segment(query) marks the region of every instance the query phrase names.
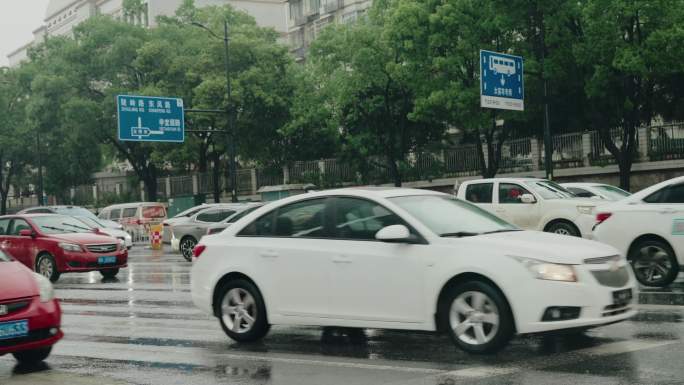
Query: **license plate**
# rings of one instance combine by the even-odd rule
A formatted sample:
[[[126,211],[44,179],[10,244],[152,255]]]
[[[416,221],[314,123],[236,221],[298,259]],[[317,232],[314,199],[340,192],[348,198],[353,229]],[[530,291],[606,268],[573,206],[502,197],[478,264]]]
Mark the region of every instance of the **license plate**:
[[[104,257],[98,257],[98,264],[104,265],[105,264],[116,264],[117,260],[117,257],[115,256],[106,256]]]
[[[28,321],[26,320],[22,320],[20,321],[16,321],[10,322],[0,323],[0,340],[4,340],[18,338],[27,336],[29,332]]]
[[[613,294],[613,304],[620,305],[624,305],[629,304],[632,299],[632,289],[624,289],[622,290],[614,291]]]

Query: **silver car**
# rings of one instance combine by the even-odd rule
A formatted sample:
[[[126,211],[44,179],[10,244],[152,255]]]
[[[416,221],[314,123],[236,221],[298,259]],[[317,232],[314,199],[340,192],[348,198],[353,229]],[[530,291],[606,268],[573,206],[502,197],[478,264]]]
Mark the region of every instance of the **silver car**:
[[[255,203],[249,207],[220,222],[215,224],[211,224],[207,229],[206,235],[211,235],[216,234],[221,232],[234,223],[238,220],[265,204],[266,203]]]
[[[223,221],[237,213],[244,210],[250,206],[250,204],[239,204],[223,204],[219,206],[206,208],[193,215],[187,220],[173,224],[171,227],[172,233],[171,245],[173,250],[181,253],[186,260],[191,261],[193,249],[201,237],[207,233],[207,228],[212,225]]]

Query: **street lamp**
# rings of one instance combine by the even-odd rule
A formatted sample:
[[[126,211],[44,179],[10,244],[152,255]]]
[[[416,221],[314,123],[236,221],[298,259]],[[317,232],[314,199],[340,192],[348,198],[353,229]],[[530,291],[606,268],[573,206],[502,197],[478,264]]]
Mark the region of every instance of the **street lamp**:
[[[231,199],[233,203],[238,203],[237,186],[237,175],[235,134],[232,110],[232,91],[230,71],[229,40],[228,25],[227,20],[224,20],[224,35],[222,38],[205,25],[197,22],[192,22],[191,25],[201,28],[207,31],[211,36],[224,41],[225,61],[225,72],[227,84],[227,105],[226,110],[227,118],[228,134],[230,139],[229,148],[230,167],[231,195]]]

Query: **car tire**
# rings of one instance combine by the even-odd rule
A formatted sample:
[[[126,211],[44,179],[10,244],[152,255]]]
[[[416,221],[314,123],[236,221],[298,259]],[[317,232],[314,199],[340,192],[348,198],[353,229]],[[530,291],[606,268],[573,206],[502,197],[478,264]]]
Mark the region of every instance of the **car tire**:
[[[496,352],[506,346],[514,334],[515,328],[513,317],[509,304],[500,291],[488,283],[481,281],[470,281],[447,289],[439,304],[438,317],[439,323],[448,333],[455,345],[467,352],[479,354]]]
[[[198,242],[194,237],[190,236],[184,236],[181,240],[179,244],[179,249],[184,258],[188,261],[192,261],[194,247],[196,246]]]
[[[61,274],[58,270],[54,257],[47,253],[43,253],[38,256],[36,263],[36,267],[35,271],[49,279],[52,283],[57,282]]]
[[[545,230],[547,232],[562,235],[572,236],[577,237],[581,237],[581,233],[575,225],[569,222],[563,221],[556,221],[549,224]]]
[[[51,353],[52,347],[51,347],[22,351],[13,353],[13,355],[17,361],[21,364],[25,365],[29,365],[36,364],[45,360]]]
[[[267,334],[270,329],[267,319],[265,304],[259,291],[254,284],[246,280],[240,279],[229,282],[220,287],[217,297],[218,301],[214,305],[222,328],[227,335],[232,339],[238,342],[251,342],[260,340]]]
[[[679,271],[679,265],[675,254],[670,245],[663,241],[656,239],[644,239],[634,244],[630,249],[628,257],[636,278],[643,286],[660,287],[669,285],[677,278]]]
[[[100,272],[103,277],[104,278],[109,279],[113,278],[117,276],[120,270],[119,268],[117,268],[113,269],[101,270]]]

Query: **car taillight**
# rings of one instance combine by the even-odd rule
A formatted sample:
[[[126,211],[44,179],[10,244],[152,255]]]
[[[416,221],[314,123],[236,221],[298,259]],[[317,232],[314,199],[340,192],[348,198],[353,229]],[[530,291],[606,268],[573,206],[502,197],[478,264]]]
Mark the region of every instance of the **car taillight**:
[[[604,212],[605,213],[598,213],[596,216],[596,223],[597,225],[602,223],[608,219],[612,216],[612,213],[608,213]]]
[[[205,251],[206,247],[207,246],[203,245],[199,244],[200,245],[195,246],[193,250],[193,254],[194,258],[199,258],[201,254]]]

